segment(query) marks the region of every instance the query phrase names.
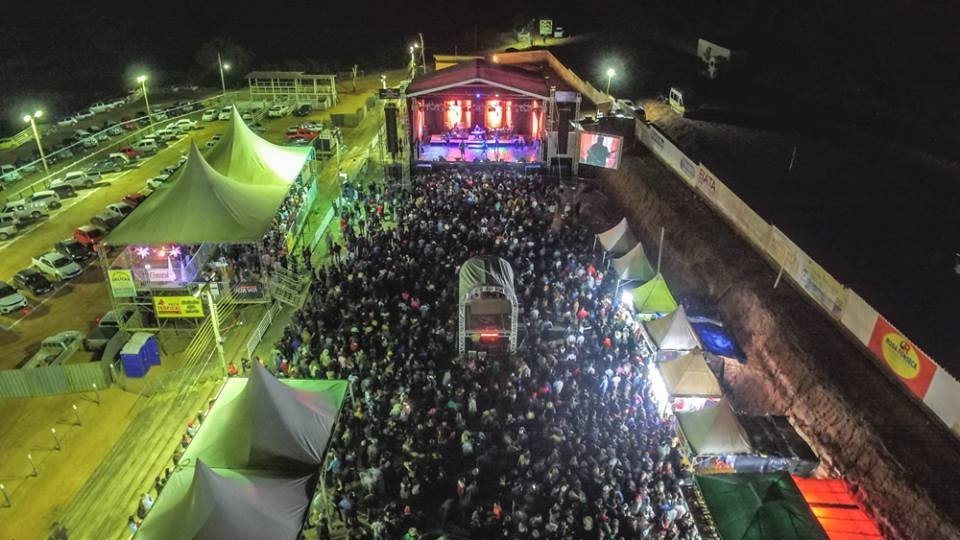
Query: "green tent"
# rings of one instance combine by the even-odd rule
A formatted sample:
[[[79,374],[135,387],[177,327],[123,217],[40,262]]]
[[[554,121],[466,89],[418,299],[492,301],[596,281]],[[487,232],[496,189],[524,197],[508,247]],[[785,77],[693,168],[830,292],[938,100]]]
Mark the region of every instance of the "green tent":
[[[725,540],[806,540],[827,539],[825,533],[808,507],[802,495],[788,473],[756,474],[697,475],[696,480],[721,538]]]
[[[169,243],[190,244],[209,242],[236,243],[257,242],[271,226],[276,213],[288,191],[290,185],[253,185],[237,182],[215,171],[204,159],[195,144],[191,144],[187,160],[166,184],[151,195],[108,235],[106,242],[112,245],[146,244],[153,245]]]
[[[634,308],[638,314],[667,314],[672,312],[677,309],[678,305],[671,292],[662,274],[658,273],[649,281],[631,291]]]
[[[313,151],[311,147],[292,147],[276,145],[265,140],[252,131],[241,118],[240,114],[235,107],[229,124],[223,137],[207,155],[208,162],[218,172],[240,183],[260,185],[288,185],[297,178]]]

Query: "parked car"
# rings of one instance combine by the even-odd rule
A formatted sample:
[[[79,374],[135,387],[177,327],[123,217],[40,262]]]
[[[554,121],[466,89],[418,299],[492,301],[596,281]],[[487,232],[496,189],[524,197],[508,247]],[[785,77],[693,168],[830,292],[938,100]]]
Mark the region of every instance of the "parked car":
[[[118,149],[117,153],[123,154],[128,158],[132,160],[138,159],[142,156],[142,152],[129,146],[125,146]]]
[[[79,139],[89,138],[92,134],[90,130],[85,129],[76,129],[73,133],[74,136]]]
[[[167,129],[177,130],[182,133],[199,128],[197,121],[186,118],[181,118],[176,121],[171,123],[166,126]]]
[[[22,220],[27,219],[37,219],[49,215],[49,211],[44,203],[30,203],[29,205],[25,199],[18,199],[20,200],[7,201],[0,210],[0,214],[10,214],[14,215]]]
[[[159,147],[156,140],[150,138],[146,138],[139,141],[130,146],[135,150],[139,151],[143,154],[153,154],[159,151]]]
[[[98,140],[92,136],[81,140],[81,144],[83,147],[88,149],[97,147],[99,144]]]
[[[113,136],[117,136],[122,135],[123,129],[120,124],[111,122],[105,128],[108,135]]]
[[[181,136],[180,132],[174,129],[169,129],[165,128],[156,131],[152,134],[152,138],[160,142],[166,142],[173,141],[177,139]]]
[[[57,121],[57,126],[61,127],[65,127],[72,126],[78,124],[78,119],[74,116],[66,116]]]
[[[68,172],[60,179],[51,182],[51,190],[57,185],[69,185],[76,189],[79,188],[92,188],[102,180],[102,175],[98,172],[87,170],[89,171],[72,171]]]
[[[123,202],[113,203],[106,206],[106,212],[110,213],[122,219],[131,213],[134,209],[134,207]]]
[[[76,261],[84,261],[91,258],[95,253],[89,245],[84,244],[73,238],[68,238],[57,242],[54,246],[55,250],[62,254],[67,256]]]
[[[169,175],[161,174],[147,180],[146,185],[149,189],[154,190],[158,189],[164,185],[169,178]]]
[[[46,338],[41,343],[40,350],[30,358],[18,365],[19,369],[30,369],[42,367],[46,367],[63,364],[79,349],[82,344],[83,335],[80,331],[68,330]]]
[[[77,196],[76,191],[74,187],[68,184],[59,183],[58,184],[59,180],[54,180],[49,184],[49,189],[57,194],[60,198],[60,199],[76,197]]]
[[[275,104],[268,109],[267,116],[271,118],[280,118],[290,114],[292,107],[288,104],[283,103],[279,103]]]
[[[218,115],[218,120],[229,120],[231,116],[232,112],[232,107],[228,106],[224,106],[226,107],[222,107]]]
[[[14,165],[10,164],[2,164],[0,167],[0,178],[4,182],[13,182],[19,180],[23,178],[20,172]]]
[[[0,282],[0,314],[6,314],[19,309],[23,308],[27,306],[27,300],[20,292],[10,285],[4,282]]]
[[[289,127],[286,133],[286,138],[290,141],[297,139],[305,139],[309,140],[315,138],[318,134],[318,132],[303,128],[298,126],[298,127]]]
[[[0,240],[6,240],[14,236],[19,232],[20,224],[20,220],[16,215],[10,214],[0,214]]]
[[[109,111],[113,108],[111,105],[102,101],[99,101],[90,106],[89,110],[97,114]]]
[[[299,117],[303,117],[307,116],[312,113],[312,106],[309,104],[302,104],[294,110],[293,115]]]
[[[218,133],[218,134],[213,135],[205,144],[206,149],[207,148],[211,148],[217,144],[221,139],[223,135]]]
[[[82,272],[82,268],[70,258],[56,251],[51,251],[42,255],[32,259],[33,266],[40,271],[58,281],[71,279],[76,277]]]
[[[51,291],[54,287],[52,282],[41,272],[35,268],[29,267],[14,274],[13,279],[13,285],[19,289],[25,289],[36,295],[41,295]]]
[[[62,207],[62,203],[58,194],[52,190],[44,190],[42,191],[36,192],[28,196],[24,199],[28,205],[36,203],[45,205],[48,210],[53,210]]]
[[[123,219],[113,213],[104,211],[92,217],[90,223],[98,227],[108,231],[116,227]]]
[[[146,199],[147,195],[139,192],[134,192],[136,193],[131,193],[123,197],[122,201],[127,204],[133,207],[137,207]]]
[[[219,114],[217,110],[212,108],[206,110],[202,113],[201,120],[204,121],[212,121],[217,120],[218,114]]]
[[[155,122],[164,121],[169,119],[169,117],[166,111],[158,111],[153,113],[153,118]]]
[[[135,312],[134,306],[124,306],[117,309],[113,310],[107,312],[96,321],[97,326],[94,330],[84,341],[84,348],[89,351],[98,351],[103,349],[114,335],[120,330],[122,325],[130,319]]]
[[[101,241],[102,241],[105,236],[104,230],[99,227],[92,225],[82,225],[75,230],[73,234],[73,238],[80,243],[92,248]]]
[[[74,115],[78,120],[82,120],[94,116],[95,114],[94,112],[88,109],[86,110],[79,111]]]

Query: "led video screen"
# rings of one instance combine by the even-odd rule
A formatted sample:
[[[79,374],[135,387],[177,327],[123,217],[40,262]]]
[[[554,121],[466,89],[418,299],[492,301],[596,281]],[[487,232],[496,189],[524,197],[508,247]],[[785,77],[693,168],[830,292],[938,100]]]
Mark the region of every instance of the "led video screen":
[[[589,132],[580,132],[579,151],[579,163],[610,169],[619,169],[623,140],[620,136]]]

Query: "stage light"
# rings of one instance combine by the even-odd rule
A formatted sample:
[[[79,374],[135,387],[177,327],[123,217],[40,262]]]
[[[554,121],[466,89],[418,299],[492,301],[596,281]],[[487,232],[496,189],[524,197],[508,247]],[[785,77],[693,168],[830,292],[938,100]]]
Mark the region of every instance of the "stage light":
[[[144,246],[140,246],[135,248],[135,252],[141,259],[145,259],[149,256],[150,252],[150,251],[149,247]]]
[[[181,249],[180,246],[172,246],[169,251],[170,256],[173,257],[180,257],[181,253]]]

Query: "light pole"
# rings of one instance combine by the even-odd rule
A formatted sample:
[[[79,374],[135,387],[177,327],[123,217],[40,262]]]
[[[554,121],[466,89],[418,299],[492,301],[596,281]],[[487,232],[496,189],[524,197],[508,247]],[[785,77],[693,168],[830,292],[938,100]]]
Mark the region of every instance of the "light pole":
[[[218,54],[218,59],[219,71],[221,80],[222,92],[222,96],[225,98],[226,91],[225,86],[225,77],[224,72],[230,70],[230,64],[228,63],[225,64],[222,60],[220,51]]]
[[[415,77],[416,71],[416,63],[415,50],[417,47],[416,43],[409,48],[411,60],[410,61],[410,66],[411,78]]]
[[[30,124],[35,138],[45,174],[49,173],[47,162],[38,130],[36,124],[36,120],[40,118],[43,114],[41,110],[37,110],[33,115],[28,114],[23,117],[24,121]]]
[[[387,79],[386,75],[381,75],[380,77],[381,87],[384,89],[388,88],[387,87]]]
[[[611,68],[606,69],[607,81],[606,89],[605,93],[609,96],[610,85],[612,79],[615,74],[615,69]],[[600,113],[600,105],[598,102],[597,107],[597,116],[599,119]],[[612,98],[611,100],[611,109],[612,107]]]
[[[422,33],[418,33],[419,41],[419,45],[421,56],[421,62],[422,66],[423,74],[426,74],[427,70],[425,59],[425,47]]]
[[[197,292],[204,295],[207,301],[208,309],[210,313],[211,323],[216,343],[216,347],[218,355],[223,371],[224,377],[228,373],[221,333],[219,317],[210,287],[209,283],[202,286]]]
[[[145,102],[146,111],[148,118],[151,131],[154,131],[154,123],[152,114],[150,108],[146,84],[147,76],[145,75],[141,75],[136,78],[136,80],[141,86]]]

